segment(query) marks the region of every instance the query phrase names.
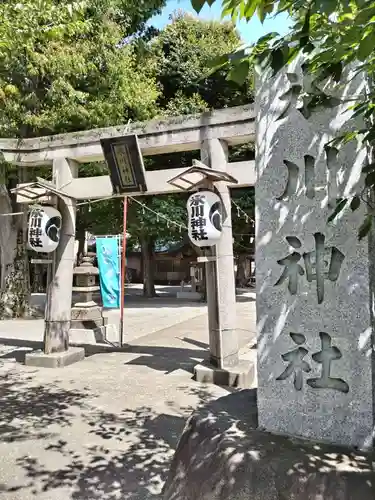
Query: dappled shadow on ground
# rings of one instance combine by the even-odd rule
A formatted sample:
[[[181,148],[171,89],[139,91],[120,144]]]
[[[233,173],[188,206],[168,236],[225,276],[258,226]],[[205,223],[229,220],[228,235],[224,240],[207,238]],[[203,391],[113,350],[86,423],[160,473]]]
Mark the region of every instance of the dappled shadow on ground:
[[[184,424],[184,418],[163,414],[157,415],[149,408],[140,408],[136,410],[125,410],[117,415],[100,411],[84,416],[91,428],[89,434],[102,438],[103,444],[87,446],[84,454],[77,452],[66,441],[57,441],[46,448],[62,455],[64,466],[57,470],[52,470],[40,460],[27,456],[19,458],[16,464],[26,471],[27,478],[31,480],[36,492],[45,492],[60,488],[68,488],[71,498],[76,500],[103,499],[109,500],[126,499],[146,500],[159,492],[167,472],[173,451]],[[117,445],[115,450],[113,446],[114,441]],[[123,447],[125,451],[118,451]]]
[[[271,434],[258,429],[257,414],[256,390],[243,390],[209,403],[189,419],[176,451],[164,492],[164,500],[201,500],[208,498],[215,500],[238,500],[246,498],[258,498],[274,500],[283,498],[299,500],[323,498],[331,500],[344,498],[351,499],[373,500],[375,496],[375,488],[374,455],[361,453],[336,446],[321,444]]]
[[[172,412],[176,412],[186,416],[186,415],[190,416],[193,412],[197,412],[204,409],[204,407],[212,403],[213,399],[211,394],[206,388],[210,386],[196,384],[192,386],[182,385],[178,389],[187,394],[191,394],[195,395],[199,402],[196,406],[188,405],[190,404],[182,405],[180,404],[177,406],[174,400],[166,400],[166,405],[174,411]],[[238,393],[239,389],[231,387],[225,387],[225,390],[229,393]]]
[[[95,404],[96,395],[87,388],[81,391],[61,389],[56,382],[39,385],[33,383],[33,375],[23,373],[23,377],[7,374],[1,385],[1,415],[0,440],[14,447],[16,442],[28,440],[30,444],[29,453],[17,456],[15,467],[22,471],[22,483],[0,484],[0,491],[6,500],[21,500],[51,493],[54,499],[57,491],[61,498],[77,500],[112,500],[123,499],[145,500],[154,498],[160,491],[168,471],[171,459],[191,407],[182,408],[173,401],[168,401],[166,407],[170,409],[170,413],[158,412],[150,407],[127,408],[126,404],[116,413],[104,410]],[[200,405],[208,401],[211,395],[203,388],[186,386],[177,388],[182,392],[195,395]]]
[[[85,391],[65,390],[53,384],[45,385],[34,385],[32,373],[30,372],[23,377],[8,373],[2,374],[0,386],[0,442],[6,442],[10,443],[23,440],[52,438],[54,434],[48,430],[49,426],[57,422],[62,426],[69,426],[72,415],[69,410],[72,406],[81,408],[84,403]]]

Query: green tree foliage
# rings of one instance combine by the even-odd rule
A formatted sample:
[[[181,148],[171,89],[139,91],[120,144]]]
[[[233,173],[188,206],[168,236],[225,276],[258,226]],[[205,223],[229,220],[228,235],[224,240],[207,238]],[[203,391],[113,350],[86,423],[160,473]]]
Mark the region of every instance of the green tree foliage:
[[[252,101],[252,89],[250,83],[250,72],[248,71],[241,85],[227,79],[225,70],[212,73],[210,65],[212,58],[240,47],[242,42],[233,24],[214,21],[204,21],[183,13],[178,13],[173,16],[172,21],[159,35],[154,41],[153,47],[158,59],[158,71],[157,78],[162,90],[159,99],[160,106],[168,111],[172,109],[176,113],[201,111],[245,104]],[[191,103],[191,108],[186,109],[186,102]]]
[[[124,37],[143,27],[144,21],[162,5],[164,1],[145,3],[143,14],[137,2],[120,0],[66,1],[46,0],[27,0],[23,2],[2,1],[0,17],[0,136],[30,137],[112,125],[136,119],[146,120],[155,113],[155,103],[158,93],[156,85],[146,66],[136,67],[136,59],[132,45],[123,42]]]
[[[311,0],[307,2],[302,0],[223,0],[223,16],[231,15],[233,21],[240,19],[250,21],[255,15],[263,22],[267,16],[287,12],[291,20],[291,30],[286,36],[281,36],[277,33],[271,33],[261,38],[253,45],[247,48],[222,54],[213,61],[213,66],[222,69],[229,68],[229,77],[243,82],[242,73],[249,64],[258,64],[262,67],[271,66],[274,74],[290,63],[297,55],[302,54],[305,62],[303,69],[312,76],[311,92],[303,96],[307,112],[318,106],[329,105],[329,97],[319,90],[319,84],[328,79],[339,87],[343,73],[354,63],[358,72],[364,72],[367,78],[368,88],[366,93],[353,100],[352,108],[355,116],[362,118],[364,126],[357,131],[345,133],[335,141],[335,145],[352,140],[361,135],[371,151],[375,143],[375,90],[373,85],[375,74],[375,0]],[[332,221],[349,203],[352,210],[356,210],[364,201],[367,205],[369,214],[359,231],[359,238],[366,236],[373,223],[373,204],[368,202],[368,194],[374,191],[375,187],[375,157],[364,169],[366,187],[362,196],[339,200],[336,209],[330,218]],[[192,5],[198,13],[207,0],[192,0]],[[211,0],[206,3],[212,4]]]

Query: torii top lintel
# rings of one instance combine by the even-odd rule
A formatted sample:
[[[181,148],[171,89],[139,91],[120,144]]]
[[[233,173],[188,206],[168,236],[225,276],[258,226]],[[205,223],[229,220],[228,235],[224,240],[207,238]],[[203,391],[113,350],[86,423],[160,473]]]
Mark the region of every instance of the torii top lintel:
[[[29,139],[0,139],[0,151],[7,162],[19,165],[31,166],[51,165],[54,159],[65,158],[82,163],[103,160],[103,154],[100,143],[100,139],[114,137],[118,137],[129,134],[137,134],[141,150],[143,155],[154,155],[173,152],[199,149],[202,141],[215,138],[225,140],[229,145],[240,144],[254,141],[255,129],[255,116],[254,105],[241,106],[211,111],[206,113],[153,120],[146,122],[137,122],[119,126]]]

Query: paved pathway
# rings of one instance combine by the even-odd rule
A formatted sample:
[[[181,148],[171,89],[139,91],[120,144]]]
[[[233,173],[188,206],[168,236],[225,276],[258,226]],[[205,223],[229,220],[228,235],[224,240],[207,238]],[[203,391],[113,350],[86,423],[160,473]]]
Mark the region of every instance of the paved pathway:
[[[168,320],[163,320],[159,308],[149,305],[143,310],[136,306],[128,312],[130,336],[126,352],[94,352],[83,361],[64,369],[49,370],[26,367],[19,362],[27,349],[21,346],[23,339],[39,340],[42,331],[34,321],[0,323],[1,337],[9,339],[0,348],[0,498],[6,500],[128,500],[147,500],[158,497],[178,438],[186,418],[194,408],[227,393],[227,389],[199,384],[191,380],[191,368],[207,354],[207,321],[205,307],[199,305],[174,308]],[[254,339],[254,301],[241,299],[238,303],[238,326],[243,344]],[[158,324],[163,324],[162,329],[155,331]]]
[[[157,286],[159,297],[152,299],[144,299],[140,296],[141,292],[140,285],[128,285],[124,315],[124,324],[125,340],[129,341],[195,317],[199,315],[207,315],[207,309],[206,304],[197,302],[191,302],[184,300],[178,300],[172,296],[180,288]],[[24,338],[30,340],[41,341],[43,337],[43,330],[44,324],[43,319],[31,319],[33,320],[0,321],[0,338]],[[119,326],[119,310],[107,311],[103,315],[108,316],[109,322]],[[32,298],[33,305],[43,310],[45,298],[44,294],[35,294]]]

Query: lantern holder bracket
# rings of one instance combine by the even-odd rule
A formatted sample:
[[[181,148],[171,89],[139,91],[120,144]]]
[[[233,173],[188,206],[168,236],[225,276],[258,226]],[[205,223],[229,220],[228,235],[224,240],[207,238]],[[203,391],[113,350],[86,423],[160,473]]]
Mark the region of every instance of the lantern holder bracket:
[[[75,199],[64,191],[60,189],[56,188],[55,184],[42,178],[37,177],[37,180],[34,182],[22,184],[18,184],[16,188],[11,189],[11,193],[17,195],[17,203],[32,203],[38,201],[42,198],[46,199],[52,195],[59,196],[57,197],[64,199],[68,198]]]
[[[238,184],[237,179],[225,172],[215,170],[210,168],[206,165],[198,160],[193,160],[193,165],[180,174],[167,181],[169,184],[181,190],[186,191],[197,189],[201,185],[206,182],[212,183],[217,182],[226,182],[230,184]]]

